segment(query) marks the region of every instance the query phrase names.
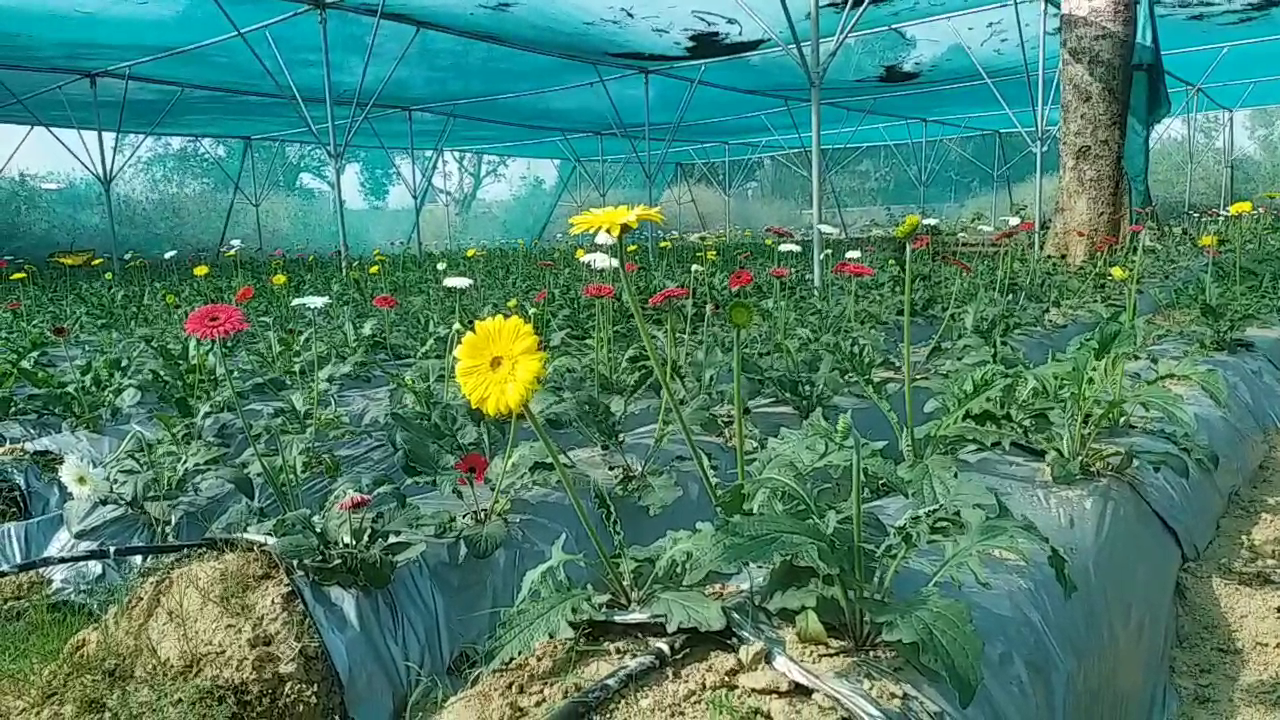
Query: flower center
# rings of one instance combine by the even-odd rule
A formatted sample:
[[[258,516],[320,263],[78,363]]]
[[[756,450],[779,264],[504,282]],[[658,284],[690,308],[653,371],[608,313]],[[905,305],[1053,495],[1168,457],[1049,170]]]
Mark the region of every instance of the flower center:
[[[500,370],[503,365],[505,359],[499,355],[493,357],[490,362],[490,369],[494,371]]]
[[[206,319],[206,324],[210,326],[220,325],[223,321],[223,316],[216,314],[210,314]]]

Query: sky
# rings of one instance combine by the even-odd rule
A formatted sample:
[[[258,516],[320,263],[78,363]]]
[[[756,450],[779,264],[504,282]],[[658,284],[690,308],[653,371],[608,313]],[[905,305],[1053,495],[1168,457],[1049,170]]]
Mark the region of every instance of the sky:
[[[62,144],[68,145],[81,158],[87,157],[84,146],[74,130],[55,130],[63,143],[58,142],[47,129],[37,127],[23,143],[28,127],[0,124],[0,166],[12,157],[5,172],[58,173],[86,174],[85,170]],[[542,176],[551,186],[555,181],[555,168],[552,162],[544,160],[516,160],[500,181],[485,189],[480,196],[489,199],[499,199],[511,194],[515,182],[525,175],[534,174]],[[358,171],[356,165],[349,165],[344,172],[342,182],[344,205],[355,210],[369,206],[360,190]],[[412,207],[412,201],[409,190],[397,182],[390,194],[388,205],[393,208]],[[90,131],[85,131],[84,140],[96,158],[96,136]],[[112,133],[106,133],[105,138],[109,151]]]

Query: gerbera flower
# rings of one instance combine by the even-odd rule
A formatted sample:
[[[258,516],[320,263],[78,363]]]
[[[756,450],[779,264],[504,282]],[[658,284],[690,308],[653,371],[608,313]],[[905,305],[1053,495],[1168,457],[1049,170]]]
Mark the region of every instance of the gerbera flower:
[[[244,286],[238,291],[234,297],[234,304],[241,305],[245,304],[254,297],[255,291],[252,286]]]
[[[95,267],[99,266],[105,262],[105,258],[96,258],[90,262],[90,267]]]
[[[1201,237],[1198,243],[1201,248],[1217,248],[1219,244],[1219,238],[1215,235],[1209,234]]]
[[[615,297],[615,289],[612,285],[600,283],[591,283],[584,286],[582,294],[586,297],[596,299],[607,299]]]
[[[456,276],[445,277],[442,281],[442,285],[447,288],[459,290],[469,289],[475,282],[471,279],[466,277]]]
[[[923,226],[930,227],[936,226],[940,223],[940,219],[929,217],[931,218],[925,218],[920,221]]]
[[[64,325],[56,325],[51,328],[50,332],[53,337],[60,340],[67,339],[70,335],[70,329]]]
[[[15,311],[22,308],[22,303],[18,301],[12,301],[7,304],[6,308],[11,311]]]
[[[833,274],[851,277],[871,277],[875,275],[875,270],[866,265],[844,261],[840,261],[833,269]]]
[[[543,289],[534,297],[532,302],[536,304],[540,304],[546,300],[548,291],[547,289]]]
[[[178,254],[178,250],[169,250],[162,255],[163,259],[167,261],[168,260],[172,260]]]
[[[688,298],[691,294],[689,289],[681,287],[672,287],[660,291],[651,297],[648,301],[648,305],[654,308],[661,307],[669,303]]]
[[[187,334],[202,340],[222,341],[250,328],[242,310],[234,305],[222,304],[209,304],[196,309],[189,314],[184,326]]]
[[[943,256],[943,261],[959,269],[964,273],[969,275],[972,271],[971,266],[964,262],[956,258],[948,256]]]
[[[754,278],[750,270],[744,269],[739,269],[730,275],[728,282],[729,290],[736,291],[748,287],[754,282]]]
[[[1145,226],[1141,224],[1133,224],[1129,226],[1128,230],[1130,233],[1137,234],[1143,232]]]
[[[793,243],[779,243],[777,246],[777,251],[784,253],[798,253],[802,251],[802,249],[800,245]]]
[[[585,249],[581,247],[577,247],[574,252],[575,259],[579,259],[580,260],[587,254]]]
[[[591,209],[570,218],[570,235],[578,235],[590,232],[606,231],[615,238],[620,238],[643,222],[662,224],[665,220],[659,208],[642,205],[633,206],[622,205]]]
[[[663,249],[668,249],[672,247],[672,243],[667,240],[663,240],[658,243],[658,248]]]
[[[468,258],[474,258],[479,254],[479,250],[475,247],[471,247],[466,250],[465,255]]]
[[[439,261],[435,266],[437,271],[444,271],[447,267],[447,262],[443,261]]]
[[[998,220],[1005,223],[1008,228],[1016,227],[1022,224],[1022,219],[1017,216],[1005,216],[998,218]]]
[[[208,275],[210,271],[210,267],[204,264],[199,264],[192,268],[192,275],[198,278],[202,278]]]
[[[772,277],[779,280],[788,278],[793,273],[789,267],[773,267],[769,272]]]
[[[625,271],[628,273],[632,273],[636,272],[639,268],[639,264],[632,262],[627,262],[624,267]]]
[[[579,262],[595,270],[601,271],[618,268],[619,266],[619,261],[605,253],[599,252],[593,252],[582,255],[579,259]]]
[[[851,261],[861,259],[863,254],[862,251],[855,249],[845,252],[844,258]]]
[[[1252,202],[1247,200],[1234,203],[1230,205],[1227,211],[1229,215],[1236,216],[1246,214],[1253,212],[1254,207]]]
[[[518,315],[496,315],[476,322],[473,329],[462,338],[454,351],[457,382],[472,408],[479,409],[490,417],[508,416],[520,411],[535,393],[545,367],[545,354],[538,349],[539,339],[531,325]]]
[[[895,230],[895,236],[900,239],[904,240],[914,236],[921,223],[921,217],[916,214],[908,214]]]
[[[322,309],[328,305],[330,301],[329,296],[302,296],[291,301],[291,307],[303,307],[310,310],[318,310]]]
[[[1017,230],[1025,233],[1034,231],[1035,227],[1034,222],[1030,221],[1024,221],[1018,225]]]
[[[459,485],[480,485],[484,484],[486,474],[490,464],[487,458],[482,454],[472,452],[461,457],[454,467],[461,475],[458,481]]]
[[[20,281],[25,279],[29,276],[24,272],[16,272],[11,274],[9,278],[12,281]]]
[[[373,298],[372,303],[374,307],[387,310],[393,309],[398,306],[398,300],[393,296],[386,294],[382,294]]]
[[[92,499],[96,493],[96,486],[103,478],[103,472],[84,459],[73,455],[69,455],[64,457],[59,469],[59,480],[73,499],[82,500]]]
[[[380,265],[375,264],[370,266],[367,270],[368,274],[372,275],[376,275],[380,273]]]
[[[931,238],[926,235],[920,235],[915,238],[911,245],[912,250],[919,250],[927,247],[931,243]]]
[[[595,236],[593,241],[595,245],[606,246],[610,246],[617,243],[617,237],[606,230],[600,230]]]
[[[334,506],[336,510],[342,512],[351,512],[367,508],[372,504],[373,500],[372,496],[361,493],[353,493],[343,499]]]
[[[1111,278],[1116,281],[1124,281],[1130,278],[1131,274],[1127,269],[1121,266],[1114,266],[1110,268],[1109,273]]]
[[[796,236],[791,231],[785,228],[777,226],[767,226],[765,230],[776,237],[783,238],[792,239]]]

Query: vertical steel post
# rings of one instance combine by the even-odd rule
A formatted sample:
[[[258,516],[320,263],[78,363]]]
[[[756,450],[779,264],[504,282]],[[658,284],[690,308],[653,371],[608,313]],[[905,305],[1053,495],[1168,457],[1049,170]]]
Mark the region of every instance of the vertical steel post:
[[[96,132],[100,163],[98,180],[103,191],[110,236],[113,272],[119,272],[118,236],[115,219],[114,210],[113,184],[114,178],[107,164],[98,92],[98,77],[90,75],[89,79],[92,96],[93,106],[96,118]],[[125,100],[122,96],[122,108]],[[115,162],[114,152],[112,162]]]
[[[413,196],[414,218],[414,227],[413,234],[415,241],[416,256],[418,263],[422,262],[424,254],[423,240],[421,229],[421,219],[422,203],[420,198],[425,196],[425,192],[419,192],[417,173],[416,152],[414,133],[413,110],[408,110],[407,117],[411,192]],[[430,183],[430,178],[426,178],[426,182]]]
[[[1229,195],[1227,191],[1229,158],[1228,153],[1228,125],[1230,121],[1230,111],[1225,109],[1220,112],[1222,127],[1222,176],[1220,190],[1220,198],[1219,207],[1227,207]]]
[[[263,193],[259,189],[256,167],[256,153],[254,153],[251,145],[251,141],[246,141],[254,201],[253,203],[255,227],[259,251],[263,250],[264,240],[263,240],[260,210],[260,205],[264,200]]]
[[[1000,165],[1002,160],[1001,145],[1001,134],[997,131],[993,133],[994,139],[994,149],[992,165],[992,187],[990,220],[993,225],[998,212],[998,192]]]
[[[603,135],[598,135],[598,189],[601,206],[607,206],[607,187],[605,154],[603,140]]]
[[[1234,111],[1228,111],[1228,121],[1225,132],[1227,146],[1226,151],[1226,191],[1228,202],[1234,201],[1234,161],[1235,157],[1234,140],[1234,129],[1235,125],[1234,116]]]
[[[1047,27],[1047,0],[1041,0],[1039,9],[1037,85],[1037,93],[1035,113],[1036,144],[1035,153],[1034,206],[1034,253],[1039,256],[1043,234],[1043,188],[1044,158],[1047,117],[1045,102],[1046,33]]]
[[[927,120],[922,120],[922,134],[920,152],[920,156],[918,161],[919,177],[919,194],[918,211],[923,214],[925,210],[928,179],[928,168],[926,167],[927,147],[927,129],[928,125]]]
[[[731,225],[731,206],[733,189],[731,179],[731,147],[726,143],[724,153],[722,185],[724,193],[725,227],[725,234],[727,240],[728,238]]]
[[[218,247],[220,248],[225,246],[226,242],[226,238],[235,203],[237,191],[242,192],[239,188],[239,184],[243,174],[246,159],[251,143],[251,139],[245,138],[238,164],[237,173],[233,181],[234,185],[232,189],[231,198],[223,221]],[[254,197],[256,202],[256,191]]]
[[[332,70],[326,7],[322,6],[318,8],[319,25],[321,30],[322,68],[324,79],[324,97],[329,146],[327,155],[330,162],[330,173],[333,190],[334,207],[338,226],[340,259],[344,274],[348,265],[349,251],[341,179],[345,145],[340,149],[337,142],[333,108]],[[303,113],[308,111],[303,107]]]
[[[822,271],[824,239],[818,227],[822,220],[823,190],[822,186],[821,91],[822,87],[821,54],[820,0],[810,0],[810,22],[809,73],[811,117],[810,167],[811,191],[812,267],[815,292],[821,289],[825,277]],[[832,53],[839,49],[833,46]]]
[[[650,74],[646,72],[642,76],[643,81],[644,99],[643,111],[644,115],[644,126],[643,137],[645,146],[644,165],[644,174],[646,182],[646,204],[651,207],[655,206],[654,189],[654,177],[651,135]],[[655,251],[654,227],[653,223],[647,223],[647,235],[650,246],[649,250],[651,254]]]
[[[1192,188],[1191,190],[1194,160],[1194,130],[1195,109],[1198,104],[1197,90],[1193,88],[1190,92],[1185,119],[1187,142],[1187,156],[1184,199],[1184,213],[1190,211]]]

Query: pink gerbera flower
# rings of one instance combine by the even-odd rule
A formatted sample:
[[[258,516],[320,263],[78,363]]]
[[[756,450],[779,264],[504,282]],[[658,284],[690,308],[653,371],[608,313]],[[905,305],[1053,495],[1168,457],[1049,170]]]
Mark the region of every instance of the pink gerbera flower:
[[[398,306],[398,300],[391,295],[383,294],[373,298],[372,303],[374,307],[381,309],[388,310],[393,309]]]
[[[341,512],[351,512],[369,507],[373,503],[373,498],[369,495],[361,493],[355,493],[345,498],[336,504],[335,509]]]
[[[749,287],[754,282],[754,278],[750,270],[744,269],[739,269],[731,274],[728,281],[728,286],[731,291],[735,291]]]
[[[233,305],[225,304],[211,304],[200,307],[191,312],[185,323],[185,331],[188,335],[203,340],[222,341],[248,329],[250,325],[241,309]]]
[[[681,300],[690,296],[690,290],[682,287],[673,287],[662,290],[651,297],[648,301],[648,305],[655,308],[663,306],[670,302]]]

